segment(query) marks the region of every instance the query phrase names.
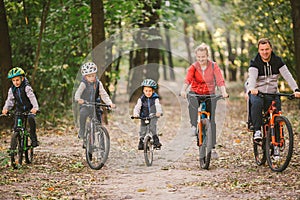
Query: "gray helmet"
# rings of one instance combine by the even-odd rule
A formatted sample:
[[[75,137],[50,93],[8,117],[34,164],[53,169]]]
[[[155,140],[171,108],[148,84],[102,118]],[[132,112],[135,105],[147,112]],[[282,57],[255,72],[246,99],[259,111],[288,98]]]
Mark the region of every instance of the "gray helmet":
[[[149,87],[154,88],[152,89],[157,89],[157,84],[154,80],[150,79],[145,79],[141,84],[142,87],[146,86]]]

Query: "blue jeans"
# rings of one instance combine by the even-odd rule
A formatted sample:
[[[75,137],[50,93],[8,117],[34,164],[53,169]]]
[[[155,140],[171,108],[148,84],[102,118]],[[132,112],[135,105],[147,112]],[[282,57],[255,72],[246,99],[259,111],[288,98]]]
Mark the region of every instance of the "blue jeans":
[[[249,94],[250,102],[250,115],[252,123],[254,127],[254,131],[259,130],[260,130],[262,125],[263,125],[263,116],[262,111],[266,112],[271,104],[273,100],[275,100],[277,109],[279,112],[281,109],[281,102],[280,97],[276,96],[268,96],[262,97],[264,98],[255,95]]]

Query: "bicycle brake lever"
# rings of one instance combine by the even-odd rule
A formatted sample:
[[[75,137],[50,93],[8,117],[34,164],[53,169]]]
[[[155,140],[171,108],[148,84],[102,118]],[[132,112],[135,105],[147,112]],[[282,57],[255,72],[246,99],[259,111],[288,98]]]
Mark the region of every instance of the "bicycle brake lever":
[[[293,94],[289,96],[288,97],[289,100],[295,99],[295,95]]]

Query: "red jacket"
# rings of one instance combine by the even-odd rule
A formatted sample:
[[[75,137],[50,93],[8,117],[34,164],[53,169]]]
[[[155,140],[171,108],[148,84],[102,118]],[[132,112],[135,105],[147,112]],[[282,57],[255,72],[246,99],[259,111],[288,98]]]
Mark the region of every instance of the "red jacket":
[[[215,94],[215,86],[225,86],[225,82],[220,69],[216,62],[215,64],[214,62],[214,70],[212,67],[212,61],[208,61],[208,63],[207,67],[203,72],[202,70],[199,63],[197,62],[194,63],[188,68],[187,73],[185,80],[185,83],[191,86],[190,90],[198,94]]]

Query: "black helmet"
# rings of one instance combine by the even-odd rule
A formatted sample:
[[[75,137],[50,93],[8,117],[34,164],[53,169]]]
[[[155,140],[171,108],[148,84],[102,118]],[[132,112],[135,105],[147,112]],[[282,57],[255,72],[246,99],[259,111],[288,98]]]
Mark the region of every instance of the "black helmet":
[[[154,88],[152,89],[157,89],[157,84],[154,80],[150,79],[145,79],[141,84],[142,87],[146,86],[149,87]]]

